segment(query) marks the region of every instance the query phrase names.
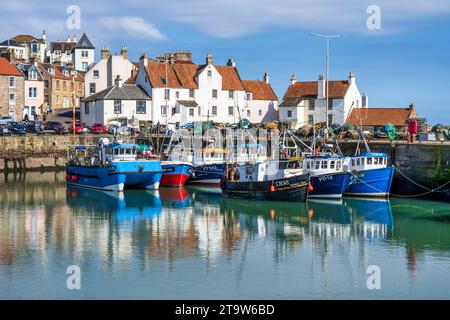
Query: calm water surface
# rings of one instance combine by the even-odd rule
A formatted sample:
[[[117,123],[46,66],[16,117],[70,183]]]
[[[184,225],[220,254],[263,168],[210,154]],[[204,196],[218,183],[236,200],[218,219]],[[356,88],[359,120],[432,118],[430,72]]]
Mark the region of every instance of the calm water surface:
[[[426,201],[395,199],[388,201],[349,199],[300,204],[242,201],[223,198],[209,189],[163,189],[157,192],[127,191],[123,195],[78,189],[66,190],[64,173],[30,173],[23,176],[0,176],[0,299],[104,299],[347,299],[380,299],[427,298],[450,299],[450,204]],[[81,272],[81,290],[66,289],[66,268],[71,265],[79,265]],[[367,268],[375,264],[381,269],[381,290],[367,289]]]

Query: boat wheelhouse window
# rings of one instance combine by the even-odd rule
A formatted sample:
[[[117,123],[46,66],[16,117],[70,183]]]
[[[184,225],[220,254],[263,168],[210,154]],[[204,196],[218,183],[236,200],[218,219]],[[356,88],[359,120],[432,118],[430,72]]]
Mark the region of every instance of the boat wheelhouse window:
[[[372,164],[372,158],[368,157],[370,158],[367,158],[367,164],[370,165]]]
[[[309,169],[310,169],[310,161],[306,161],[306,168]]]
[[[361,163],[364,167],[365,159],[365,158],[361,158]]]
[[[315,168],[316,170],[320,168],[320,161],[317,160],[315,163]]]
[[[376,165],[378,164],[378,158],[374,158],[373,164]]]
[[[361,164],[361,159],[359,158],[357,158],[357,162],[356,160],[358,166],[362,165]]]
[[[351,162],[352,162],[352,166],[353,166],[357,165],[355,163],[355,159],[352,159]]]
[[[341,167],[341,161],[337,161],[336,164],[336,168],[338,171]]]
[[[323,169],[327,169],[328,165],[327,167],[328,162],[326,160],[322,161],[321,169],[322,168]]]
[[[379,158],[379,162],[378,160],[379,165],[382,165],[383,163],[383,158]]]
[[[132,153],[132,149],[130,148],[126,148],[125,151],[126,156],[127,155],[131,155]]]
[[[331,161],[330,162],[330,169],[334,169],[335,167],[335,161],[333,160]]]
[[[119,149],[116,148],[112,149],[114,150],[114,155],[119,155]]]

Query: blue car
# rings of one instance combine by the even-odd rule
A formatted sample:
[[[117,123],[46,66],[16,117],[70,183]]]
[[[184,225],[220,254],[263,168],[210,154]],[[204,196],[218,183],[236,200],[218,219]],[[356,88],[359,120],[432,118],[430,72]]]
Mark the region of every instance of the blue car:
[[[25,127],[22,123],[16,122],[10,122],[8,125],[8,130],[13,134],[25,135],[26,131],[25,132]]]

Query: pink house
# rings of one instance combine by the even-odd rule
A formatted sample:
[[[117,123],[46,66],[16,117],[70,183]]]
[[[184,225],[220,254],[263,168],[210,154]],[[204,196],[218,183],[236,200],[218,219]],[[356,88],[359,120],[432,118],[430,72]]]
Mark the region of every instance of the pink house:
[[[278,120],[278,99],[269,82],[269,77],[267,73],[265,73],[262,81],[260,80],[243,80],[242,83],[246,92],[244,112],[243,117],[248,119],[252,123],[272,122]]]
[[[21,71],[25,77],[24,86],[24,95],[25,97],[24,101],[23,114],[24,120],[27,116],[29,120],[35,120],[35,115],[42,116],[42,112],[44,101],[44,81],[42,76],[36,64],[31,63],[29,64],[19,64],[18,67]]]

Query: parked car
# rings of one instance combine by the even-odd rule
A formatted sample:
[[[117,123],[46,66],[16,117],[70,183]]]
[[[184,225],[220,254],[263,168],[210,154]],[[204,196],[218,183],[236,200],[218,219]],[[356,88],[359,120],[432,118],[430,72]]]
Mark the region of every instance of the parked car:
[[[68,128],[68,132],[72,134],[75,128],[75,134],[82,134],[86,131],[84,125],[78,122],[75,123],[75,127],[74,129],[72,123]]]
[[[25,128],[23,124],[19,122],[9,122],[8,125],[8,129],[12,134],[16,134],[23,135],[26,133],[25,130]]]
[[[44,130],[45,132],[49,132],[59,134],[63,134],[65,133],[65,129],[63,125],[59,122],[53,121],[49,121],[45,123]]]
[[[0,135],[2,136],[7,135],[11,135],[11,133],[8,129],[8,126],[5,124],[0,124]]]
[[[107,134],[108,132],[108,128],[102,124],[100,123],[93,123],[90,128],[90,132],[96,134]]]
[[[7,125],[11,122],[14,122],[15,121],[12,117],[8,116],[1,116],[0,119],[0,125]]]
[[[38,121],[27,121],[29,122],[25,122],[24,125],[26,133],[32,133],[39,134],[43,134],[43,127],[42,122]]]
[[[126,126],[118,126],[114,124],[109,126],[108,131],[111,134],[116,135],[131,135],[131,128],[130,128]]]

